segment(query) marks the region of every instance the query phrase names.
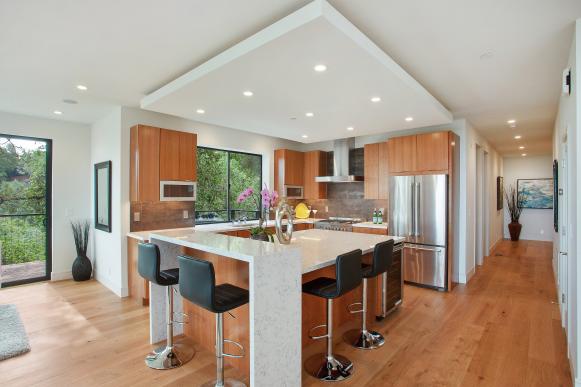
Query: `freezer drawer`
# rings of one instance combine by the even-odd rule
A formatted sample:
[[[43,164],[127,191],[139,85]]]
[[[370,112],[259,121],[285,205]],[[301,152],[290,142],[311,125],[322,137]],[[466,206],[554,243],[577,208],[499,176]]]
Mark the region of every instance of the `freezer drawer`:
[[[433,287],[442,289],[446,289],[446,248],[442,247],[410,244],[404,245],[404,277],[405,281],[425,286]]]

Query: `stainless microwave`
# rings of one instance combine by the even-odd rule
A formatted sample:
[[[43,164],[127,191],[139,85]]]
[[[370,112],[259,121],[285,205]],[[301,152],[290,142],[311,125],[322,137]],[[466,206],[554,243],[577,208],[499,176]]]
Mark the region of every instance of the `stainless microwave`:
[[[160,201],[196,201],[196,189],[197,187],[196,182],[186,181],[160,181]]]
[[[304,190],[303,186],[284,185],[284,189],[283,196],[290,199],[302,199],[304,196]]]

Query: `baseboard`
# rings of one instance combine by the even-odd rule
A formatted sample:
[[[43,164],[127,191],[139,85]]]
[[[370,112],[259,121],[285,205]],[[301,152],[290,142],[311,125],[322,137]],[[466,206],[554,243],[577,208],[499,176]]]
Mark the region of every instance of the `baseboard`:
[[[122,298],[127,297],[129,296],[129,292],[128,288],[120,287],[112,282],[110,279],[103,276],[98,275],[98,273],[95,273],[94,278],[100,283],[117,295],[117,296]]]
[[[475,274],[476,270],[476,268],[474,268],[468,272],[467,275],[467,282],[465,283],[468,283],[472,278]]]
[[[60,281],[72,279],[72,272],[70,271],[66,271],[64,272],[51,272],[51,281]]]
[[[504,240],[504,238],[500,237],[502,238],[500,238],[490,247],[489,251],[489,255],[491,255],[494,250],[496,249],[500,242]]]

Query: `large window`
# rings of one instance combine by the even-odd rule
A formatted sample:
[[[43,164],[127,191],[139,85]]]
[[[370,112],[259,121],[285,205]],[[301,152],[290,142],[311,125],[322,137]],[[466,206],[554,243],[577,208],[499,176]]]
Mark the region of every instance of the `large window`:
[[[236,200],[239,194],[248,187],[252,187],[256,192],[260,191],[262,179],[262,156],[260,155],[201,147],[197,147],[197,185],[196,224],[207,223],[227,222],[245,217],[250,220],[258,219],[260,214],[254,202],[248,201],[239,204]]]

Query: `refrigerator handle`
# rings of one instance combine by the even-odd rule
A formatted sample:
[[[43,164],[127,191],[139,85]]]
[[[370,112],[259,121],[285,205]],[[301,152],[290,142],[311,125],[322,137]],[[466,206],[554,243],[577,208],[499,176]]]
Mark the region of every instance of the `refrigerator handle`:
[[[414,227],[414,231],[416,236],[420,236],[420,216],[421,212],[420,205],[420,191],[421,187],[419,182],[415,183],[416,186],[414,192],[414,204],[415,212]]]
[[[411,186],[411,232],[411,236],[415,236],[415,222],[416,218],[415,203],[415,183],[412,183]]]

